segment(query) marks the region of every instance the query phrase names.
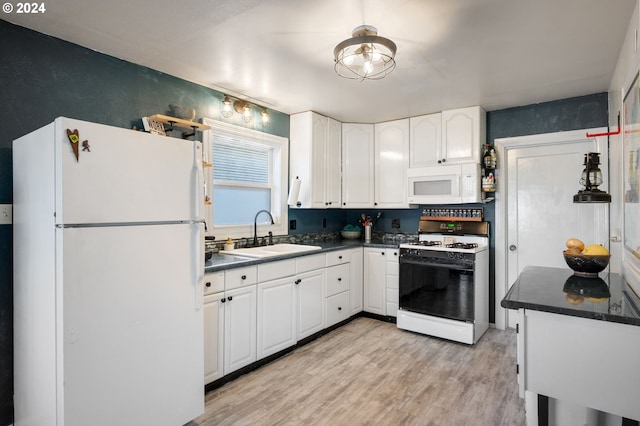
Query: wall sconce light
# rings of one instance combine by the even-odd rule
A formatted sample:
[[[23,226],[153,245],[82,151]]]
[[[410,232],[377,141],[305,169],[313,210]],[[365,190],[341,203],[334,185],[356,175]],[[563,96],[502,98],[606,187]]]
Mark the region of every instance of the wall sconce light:
[[[222,102],[222,113],[221,111],[222,116],[226,118],[230,118],[232,116],[233,112],[231,101],[228,96],[226,94]]]
[[[581,176],[580,183],[585,188],[578,191],[578,192],[573,198],[574,203],[611,203],[611,195],[597,188],[598,186],[602,184],[602,173],[598,166],[600,164],[599,153],[585,153],[584,163],[585,167]]]
[[[260,113],[261,118],[261,122],[263,126],[267,126],[269,124],[269,120],[270,120],[269,114],[266,108],[262,108],[261,112]]]
[[[240,100],[236,100],[233,105],[235,111],[242,115],[243,119],[243,121],[247,122],[247,123],[251,121],[252,117],[252,113],[250,104],[248,102]]]

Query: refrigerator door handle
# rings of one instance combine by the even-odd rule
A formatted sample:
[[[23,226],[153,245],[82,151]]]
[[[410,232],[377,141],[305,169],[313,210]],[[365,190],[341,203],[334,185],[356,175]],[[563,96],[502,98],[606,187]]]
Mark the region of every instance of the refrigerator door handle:
[[[201,212],[204,205],[204,174],[202,164],[201,143],[196,141],[193,143],[194,149],[194,159],[195,189],[195,195],[194,200],[195,204],[194,208],[195,220],[203,219],[201,216]]]
[[[195,301],[195,309],[198,310],[202,309],[204,296],[203,291],[204,271],[205,267],[204,239],[204,235],[202,229],[203,225],[203,221],[196,221],[191,224],[194,228],[194,267],[195,275],[194,289]]]

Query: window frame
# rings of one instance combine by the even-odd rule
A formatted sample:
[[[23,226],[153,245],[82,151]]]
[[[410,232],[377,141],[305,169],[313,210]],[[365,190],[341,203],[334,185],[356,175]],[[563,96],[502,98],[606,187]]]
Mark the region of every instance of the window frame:
[[[203,132],[203,153],[205,162],[213,163],[212,154],[212,145],[216,134],[228,138],[266,145],[274,149],[274,154],[270,160],[270,168],[269,172],[272,183],[271,206],[270,211],[273,216],[275,224],[261,223],[268,219],[268,215],[262,213],[259,218],[258,229],[258,237],[264,236],[270,231],[275,235],[288,235],[288,207],[287,203],[288,189],[288,154],[289,142],[288,138],[274,135],[204,117],[202,122],[212,128]],[[253,223],[238,225],[214,225],[214,210],[215,200],[213,196],[213,167],[206,167],[203,172],[208,194],[211,198],[212,204],[205,206],[205,219],[207,223],[207,236],[213,236],[217,235],[216,239],[237,238],[252,238],[254,232]]]

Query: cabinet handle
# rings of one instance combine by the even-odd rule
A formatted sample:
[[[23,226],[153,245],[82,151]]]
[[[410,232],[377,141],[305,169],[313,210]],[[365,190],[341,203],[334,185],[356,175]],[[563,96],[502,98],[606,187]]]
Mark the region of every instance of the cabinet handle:
[[[340,311],[343,309],[340,307],[338,307],[338,310]]]
[[[437,163],[440,164],[442,163],[442,160],[438,160]]]
[[[343,205],[346,206],[346,202],[343,202]]]
[[[205,285],[207,287],[211,287],[211,282],[206,282]]]
[[[226,298],[222,298],[221,301],[221,303],[225,303],[226,302]]]
[[[446,160],[444,157],[442,160],[442,163],[446,162]]]
[[[339,258],[338,259],[340,260],[344,257],[341,255],[337,257]]]
[[[242,275],[241,278],[242,280],[246,280],[247,276],[246,275]]]
[[[294,283],[297,285],[301,283],[301,279],[297,279]]]
[[[229,296],[228,299],[228,301],[232,301],[232,296]]]
[[[396,252],[394,252],[393,255],[396,256],[399,254]]]
[[[386,254],[383,252],[380,254],[384,256]]]
[[[339,281],[337,282],[342,282],[340,281],[342,280],[340,276],[337,280]]]

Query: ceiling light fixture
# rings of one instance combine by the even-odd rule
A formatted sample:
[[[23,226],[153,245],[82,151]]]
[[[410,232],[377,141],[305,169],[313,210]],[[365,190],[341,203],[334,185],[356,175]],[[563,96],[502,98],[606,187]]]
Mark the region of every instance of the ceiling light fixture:
[[[341,42],[334,49],[335,70],[338,75],[345,78],[361,80],[372,79],[381,79],[393,71],[396,65],[395,56],[397,49],[396,44],[389,39],[378,36],[376,27],[363,25],[353,29],[352,37]]]
[[[233,112],[233,111],[230,98],[226,94],[222,102],[222,113],[221,111],[222,116],[226,118],[230,118],[232,116]]]

